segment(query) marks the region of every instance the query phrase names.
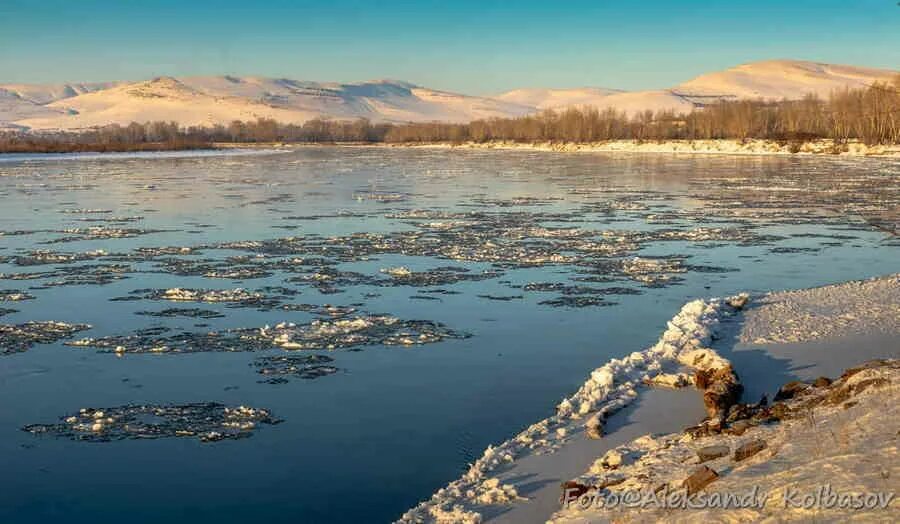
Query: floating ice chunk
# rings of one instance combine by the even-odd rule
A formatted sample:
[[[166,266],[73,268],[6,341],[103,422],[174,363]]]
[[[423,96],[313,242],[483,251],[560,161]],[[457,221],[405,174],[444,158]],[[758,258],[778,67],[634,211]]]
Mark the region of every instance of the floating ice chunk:
[[[218,403],[196,403],[183,405],[127,405],[102,409],[82,408],[77,414],[62,417],[58,424],[34,424],[26,426],[22,430],[38,435],[46,434],[78,441],[103,441],[129,439],[147,439],[196,436],[203,442],[211,442],[226,439],[235,439],[247,437],[261,424],[270,425],[280,423],[267,410],[241,406],[230,408]]]
[[[394,267],[383,269],[382,268],[381,272],[395,277],[405,277],[411,275],[412,271],[406,267],[401,266],[399,267]]]
[[[64,322],[48,321],[31,321],[22,324],[14,325],[6,325],[0,324],[0,355],[23,352],[27,350],[37,343],[52,343],[71,336],[80,331],[90,329],[91,325],[83,324],[69,324]]]

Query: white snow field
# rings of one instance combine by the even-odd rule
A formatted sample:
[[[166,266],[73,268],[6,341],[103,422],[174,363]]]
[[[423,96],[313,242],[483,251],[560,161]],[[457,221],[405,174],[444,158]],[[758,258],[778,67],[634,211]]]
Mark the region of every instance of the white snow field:
[[[158,120],[175,121],[182,125],[211,125],[266,117],[289,123],[301,123],[314,118],[350,119],[365,118],[378,122],[467,122],[475,119],[522,116],[543,110],[577,106],[612,108],[632,114],[644,110],[690,111],[716,100],[749,98],[796,99],[812,92],[826,97],[831,90],[869,85],[877,81],[890,81],[897,71],[789,60],[775,60],[746,64],[723,71],[706,74],[669,89],[627,92],[614,89],[591,87],[568,89],[517,89],[492,97],[472,96],[430,89],[401,81],[381,80],[357,83],[326,83],[277,78],[220,76],[175,78],[161,77],[152,80],[44,85],[0,84],[0,128],[51,129],[79,129],[114,123],[123,124]]]

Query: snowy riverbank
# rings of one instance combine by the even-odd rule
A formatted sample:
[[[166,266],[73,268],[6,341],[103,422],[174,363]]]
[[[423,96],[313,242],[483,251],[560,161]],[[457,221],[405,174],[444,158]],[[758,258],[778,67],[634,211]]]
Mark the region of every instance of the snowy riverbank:
[[[546,479],[538,489],[525,495],[513,479],[531,481],[532,474],[521,474],[516,466],[542,456],[569,457],[577,468],[578,463],[590,464],[591,453],[609,446],[604,436],[626,424],[622,417],[630,415],[622,410],[640,397],[639,390],[647,390],[652,383],[662,387],[675,387],[691,383],[691,372],[731,374],[729,364],[708,347],[721,320],[737,315],[746,298],[742,296],[729,299],[695,300],[686,304],[672,320],[658,342],[652,347],[609,362],[591,373],[589,378],[577,392],[560,403],[555,414],[529,427],[513,438],[495,447],[489,447],[462,478],[452,482],[402,517],[400,522],[474,522],[502,516],[517,506],[528,505],[528,521],[540,521],[554,510],[553,501],[559,494],[559,478]],[[684,418],[670,421],[675,428],[695,421],[699,412],[686,409]],[[596,442],[594,446],[581,447],[586,439]],[[552,458],[544,470],[555,468]],[[501,476],[510,481],[501,482]],[[649,407],[645,399],[642,404]]]
[[[657,436],[648,435],[613,450],[595,462],[588,471],[571,482],[570,502],[549,520],[554,523],[645,522],[898,522],[900,506],[895,496],[900,488],[896,443],[900,412],[900,360],[869,361],[846,371],[834,381],[823,377],[811,383],[794,383],[781,389],[775,403],[767,406],[743,405],[725,431],[707,435],[686,432]]]
[[[761,155],[834,155],[860,157],[864,156],[900,158],[900,144],[886,145],[867,145],[854,140],[844,145],[837,145],[831,140],[820,140],[805,142],[800,144],[756,139],[744,140],[721,139],[719,140],[686,140],[648,141],[640,142],[629,140],[619,140],[589,143],[553,142],[528,143],[505,141],[450,143],[400,144],[388,144],[389,147],[412,147],[454,149],[493,149],[534,151],[603,153],[653,153],[698,154]]]
[[[895,364],[881,365],[827,385],[822,379],[805,394],[779,407],[757,405],[761,393],[774,400],[780,386],[793,380],[836,375],[873,358],[900,358],[900,274],[871,280],[753,297],[746,305],[741,297],[691,301],[674,317],[655,346],[599,367],[577,393],[561,402],[555,415],[533,425],[509,441],[489,449],[464,475],[403,516],[400,522],[543,522],[550,519],[566,522],[596,522],[625,520],[692,519],[701,515],[682,509],[650,510],[560,507],[561,483],[568,481],[576,494],[588,488],[593,493],[653,492],[661,487],[675,490],[701,466],[696,450],[714,447],[722,455],[703,464],[716,472],[715,490],[744,493],[756,486],[771,495],[771,505],[731,510],[706,510],[705,517],[744,520],[813,517],[830,521],[864,516],[871,520],[897,518],[896,505],[878,513],[794,511],[779,513],[786,489],[801,488],[810,490],[831,481],[835,490],[885,493],[899,491],[896,450],[900,393],[896,387],[859,387],[861,381],[875,380],[878,386],[900,379],[900,367]],[[744,403],[732,408],[727,389],[732,364],[744,382]],[[766,447],[744,461],[734,461],[732,452],[746,444],[752,449],[761,441]],[[703,419],[702,402],[714,421],[682,431]],[[698,388],[668,389],[692,384]]]

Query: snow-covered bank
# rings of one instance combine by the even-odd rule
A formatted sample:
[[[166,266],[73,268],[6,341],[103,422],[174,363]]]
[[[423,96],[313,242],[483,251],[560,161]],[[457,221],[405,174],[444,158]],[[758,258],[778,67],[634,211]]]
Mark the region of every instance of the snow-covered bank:
[[[641,521],[715,519],[742,522],[785,519],[874,520],[897,521],[896,505],[880,513],[795,509],[782,513],[785,496],[799,489],[802,496],[831,481],[831,489],[843,493],[898,492],[897,441],[900,392],[895,386],[879,387],[900,380],[900,363],[883,364],[834,382],[813,379],[821,375],[837,376],[841,371],[872,358],[900,358],[900,276],[896,275],[805,290],[771,293],[746,304],[746,297],[690,301],[669,323],[657,345],[599,367],[576,393],[561,402],[555,415],[533,425],[509,441],[488,449],[466,474],[403,515],[399,522],[541,522],[550,519],[567,522]],[[633,508],[560,508],[561,479],[579,492],[588,489],[594,494],[653,493],[659,488],[677,491],[700,466],[698,449],[717,456],[703,463],[712,470],[715,491],[744,494],[753,489],[771,494],[769,505],[725,511],[668,509],[638,511]],[[710,422],[681,431],[703,418],[696,410],[686,409],[678,395],[694,390],[666,391],[645,385],[680,386],[691,384],[702,387]],[[773,399],[778,387],[799,377],[810,382],[798,403],[756,404],[763,392]],[[745,404],[718,401],[734,391],[722,390],[734,366],[746,385]],[[771,342],[775,333],[792,333],[787,342]],[[840,341],[839,351],[818,350],[834,341]],[[764,337],[766,344],[749,345],[743,341]],[[564,476],[582,463],[579,474]],[[777,400],[790,399],[791,388]],[[680,428],[661,429],[678,421]],[[666,422],[658,413],[669,409]]]
[[[483,514],[492,515],[502,511],[511,503],[524,502],[515,485],[502,483],[497,476],[499,470],[525,457],[554,453],[576,438],[602,438],[607,420],[614,414],[637,399],[639,390],[650,384],[673,386],[688,384],[693,380],[687,370],[710,374],[720,373],[731,376],[729,363],[707,347],[721,319],[735,315],[746,301],[746,296],[727,299],[697,300],[687,303],[669,323],[665,332],[654,346],[621,359],[614,359],[591,373],[590,377],[577,392],[559,403],[556,414],[532,425],[513,438],[495,447],[489,447],[462,478],[454,481],[402,516],[399,522],[482,522]]]
[[[400,144],[390,144],[394,147],[415,147],[457,149],[490,149],[561,152],[608,153],[653,153],[698,154],[761,155],[824,155],[888,157],[900,158],[900,144],[880,145],[867,145],[854,140],[844,145],[837,145],[831,140],[819,140],[795,144],[757,139],[743,140],[721,139],[719,140],[676,140],[639,142],[631,140],[618,140],[603,142],[583,143],[561,142],[544,142],[528,143],[504,141],[452,143]]]
[[[813,380],[820,376],[837,376],[846,369],[867,360],[900,357],[900,273],[882,277],[807,289],[773,292],[754,300],[735,330],[733,344],[724,354],[729,359],[744,381],[746,399],[755,400],[763,394],[772,395],[781,385],[791,380]]]
[[[892,332],[900,329],[900,303],[897,299],[900,294],[900,273],[879,278],[807,289],[771,293],[755,302],[757,307],[748,312],[740,336],[740,342],[746,344],[770,345],[813,341],[851,333]]]
[[[897,437],[900,426],[900,360],[873,361],[847,371],[833,383],[825,379],[783,388],[781,400],[768,407],[750,407],[747,418],[734,421],[726,432],[699,437],[688,432],[653,437],[648,435],[609,452],[573,483],[576,487],[606,486],[598,489],[589,488],[580,498],[555,514],[550,522],[583,524],[605,522],[900,522],[900,504],[895,496],[900,489]]]
[[[723,432],[695,428],[666,435],[646,435],[598,457],[588,470],[573,480],[575,486],[606,486],[590,492],[592,507],[571,506],[560,510],[551,520],[555,522],[593,522],[718,521],[737,522],[792,521],[842,522],[850,520],[897,522],[900,506],[892,499],[886,508],[827,507],[831,500],[864,495],[886,500],[900,489],[896,440],[900,423],[900,391],[895,387],[900,374],[900,358],[900,274],[877,278],[809,289],[770,293],[753,301],[738,321],[721,326],[723,353],[740,374],[746,387],[743,404],[730,409]],[[686,509],[679,507],[660,508],[655,495],[671,493],[676,500],[689,477],[711,483],[701,489],[707,500],[728,494],[743,497],[752,492],[760,503],[748,507]],[[598,507],[598,503],[628,494],[648,501],[646,507]],[[764,394],[776,402],[771,405],[753,402]],[[795,507],[804,505],[806,496],[814,497],[814,508]],[[864,361],[877,362],[861,372],[858,367]],[[608,468],[612,457],[621,463]],[[825,377],[843,376],[834,382]]]

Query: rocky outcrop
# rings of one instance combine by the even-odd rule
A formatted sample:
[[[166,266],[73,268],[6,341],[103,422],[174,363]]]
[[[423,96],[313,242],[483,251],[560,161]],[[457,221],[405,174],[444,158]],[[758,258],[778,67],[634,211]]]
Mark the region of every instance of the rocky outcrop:
[[[593,464],[589,471],[570,482],[585,492],[596,492],[595,496],[608,495],[627,490],[655,493],[681,490],[690,496],[708,489],[713,482],[726,480],[739,471],[764,471],[773,457],[780,457],[779,467],[784,467],[784,454],[787,443],[794,444],[798,434],[818,431],[810,426],[812,420],[819,421],[860,404],[868,404],[867,413],[880,410],[883,403],[895,404],[894,388],[889,387],[900,375],[900,360],[876,360],[847,370],[836,380],[821,377],[811,382],[793,381],[783,385],[771,406],[765,398],[752,404],[734,402],[726,408],[730,394],[718,396],[722,401],[711,404],[715,409],[716,421],[708,420],[681,433],[656,437],[646,436],[611,450]],[[729,367],[712,371],[700,370],[694,380],[698,388],[717,393],[727,390],[738,379]],[[601,515],[590,515],[602,521],[618,519],[601,511]],[[568,509],[554,516],[553,522],[565,521]],[[820,436],[810,435],[809,439],[818,450]],[[717,384],[729,387],[717,389]],[[894,395],[882,400],[885,395]]]
[[[707,466],[701,466],[692,472],[692,474],[685,479],[682,485],[686,490],[688,495],[692,495],[704,489],[705,487],[719,478],[718,473]]]
[[[766,442],[760,439],[754,439],[743,444],[736,449],[733,456],[734,462],[739,462],[749,458],[755,455],[767,447]]]

